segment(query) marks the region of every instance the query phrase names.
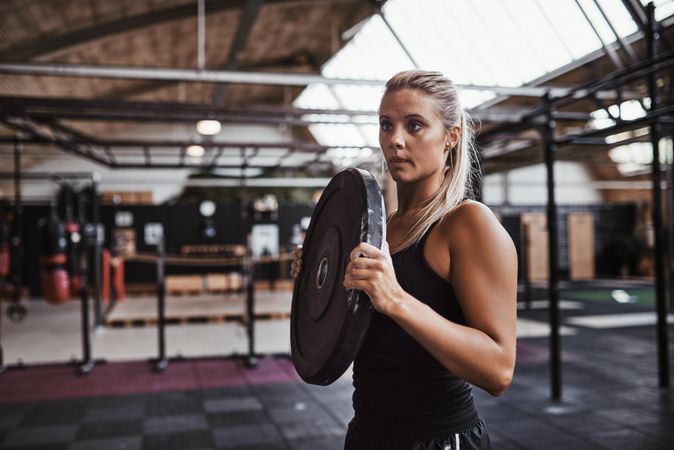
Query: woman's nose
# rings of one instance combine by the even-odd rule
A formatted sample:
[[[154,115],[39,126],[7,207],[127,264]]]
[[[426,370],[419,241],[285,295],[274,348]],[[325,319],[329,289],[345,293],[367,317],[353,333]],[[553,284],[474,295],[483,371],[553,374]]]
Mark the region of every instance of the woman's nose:
[[[404,145],[404,137],[402,134],[401,130],[397,130],[397,129],[392,131],[391,138],[391,145],[397,148],[402,148]]]

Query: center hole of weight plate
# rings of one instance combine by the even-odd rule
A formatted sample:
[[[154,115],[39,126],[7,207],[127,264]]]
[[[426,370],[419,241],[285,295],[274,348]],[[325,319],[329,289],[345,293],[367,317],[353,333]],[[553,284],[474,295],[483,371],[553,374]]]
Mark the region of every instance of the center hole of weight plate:
[[[318,289],[322,288],[323,284],[324,284],[327,277],[328,267],[328,261],[326,257],[324,257],[321,261],[318,268],[316,284]]]

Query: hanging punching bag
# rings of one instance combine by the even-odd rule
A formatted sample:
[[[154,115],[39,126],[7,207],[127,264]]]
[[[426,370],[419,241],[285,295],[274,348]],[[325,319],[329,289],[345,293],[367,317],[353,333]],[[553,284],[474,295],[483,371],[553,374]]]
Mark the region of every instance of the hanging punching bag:
[[[69,277],[65,267],[67,260],[66,254],[67,244],[65,228],[53,213],[48,219],[41,219],[38,224],[38,236],[40,256],[41,276],[41,283],[44,297],[49,304],[61,304],[66,302],[70,297],[70,288]]]

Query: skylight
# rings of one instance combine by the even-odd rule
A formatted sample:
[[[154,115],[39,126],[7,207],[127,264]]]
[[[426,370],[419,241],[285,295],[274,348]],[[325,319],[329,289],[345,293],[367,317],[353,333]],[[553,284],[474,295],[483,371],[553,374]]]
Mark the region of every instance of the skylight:
[[[361,28],[351,41],[321,68],[323,75],[331,78],[382,79],[382,87],[337,85],[330,87],[319,85],[308,86],[295,102],[296,107],[334,109],[341,108],[376,111],[383,89],[383,81],[399,71],[415,68],[415,62],[421,68],[440,71],[459,84],[475,84],[491,86],[521,86],[616,41],[616,33],[623,38],[639,30],[621,0],[511,0],[388,0],[383,8],[384,20],[376,14]],[[321,144],[338,146],[355,145],[377,145],[377,117],[361,118],[367,125],[353,125],[353,118],[347,118],[347,124],[333,125],[321,124],[313,125],[309,128]],[[494,97],[494,92],[463,89],[460,94],[464,108],[472,108]],[[674,13],[674,0],[656,0],[656,16],[659,20]],[[357,165],[359,156],[344,159]],[[400,47],[396,34],[411,57]],[[386,22],[391,26],[396,35],[391,33]]]

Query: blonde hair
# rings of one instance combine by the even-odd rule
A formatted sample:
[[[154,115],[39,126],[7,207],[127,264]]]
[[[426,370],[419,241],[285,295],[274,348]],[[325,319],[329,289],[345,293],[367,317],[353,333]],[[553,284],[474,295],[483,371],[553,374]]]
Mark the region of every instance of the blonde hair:
[[[468,113],[464,111],[453,82],[439,72],[415,70],[396,73],[386,84],[384,95],[394,92],[407,89],[415,90],[434,99],[436,104],[438,116],[442,119],[447,130],[457,125],[461,128],[459,140],[454,148],[450,149],[445,163],[444,178],[439,189],[413,217],[411,226],[406,231],[401,242],[392,252],[406,249],[415,243],[429,230],[431,226],[462,202],[466,197],[474,198],[474,183],[479,180],[480,174],[478,167],[479,161],[474,136],[474,124]]]

